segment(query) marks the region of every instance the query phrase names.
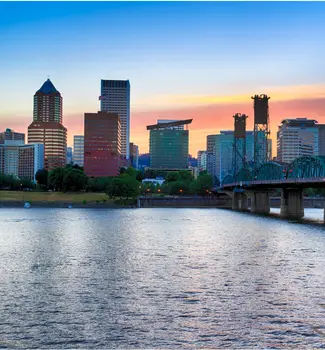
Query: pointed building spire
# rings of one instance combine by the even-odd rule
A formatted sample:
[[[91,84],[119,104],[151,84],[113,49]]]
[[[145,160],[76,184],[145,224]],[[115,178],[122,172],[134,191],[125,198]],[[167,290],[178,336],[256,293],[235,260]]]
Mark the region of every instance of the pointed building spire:
[[[36,92],[39,92],[45,94],[58,93],[58,92],[53,84],[49,78],[43,83],[43,84],[41,88]]]

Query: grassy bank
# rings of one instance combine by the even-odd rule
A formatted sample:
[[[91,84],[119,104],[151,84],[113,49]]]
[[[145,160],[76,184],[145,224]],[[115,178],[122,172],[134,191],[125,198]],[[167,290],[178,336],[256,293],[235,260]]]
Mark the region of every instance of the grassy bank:
[[[33,202],[62,203],[82,204],[91,203],[113,203],[113,201],[109,199],[107,195],[104,193],[72,192],[63,193],[61,192],[42,192],[8,191],[0,191],[0,201],[5,202],[9,202],[20,201],[25,202],[27,201],[33,203]]]

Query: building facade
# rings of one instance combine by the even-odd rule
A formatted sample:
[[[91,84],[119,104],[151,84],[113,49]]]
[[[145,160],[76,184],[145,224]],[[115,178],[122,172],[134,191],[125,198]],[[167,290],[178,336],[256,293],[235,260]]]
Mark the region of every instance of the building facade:
[[[189,130],[181,130],[177,128],[173,128],[181,125],[188,124],[193,120],[186,120],[184,121],[175,121],[168,123],[158,123],[155,125],[147,126],[147,129],[150,130],[150,139],[149,143],[150,153],[150,167],[156,169],[188,169],[189,143]]]
[[[7,128],[5,131],[0,133],[0,144],[4,144],[6,140],[7,141],[13,140],[14,141],[21,141],[24,145],[25,141],[25,134],[23,133],[14,132],[12,129]]]
[[[199,150],[197,156],[197,164],[199,172],[208,170],[207,169],[207,151],[205,151]]]
[[[130,163],[133,168],[138,169],[139,167],[139,151],[138,146],[133,143],[130,143]]]
[[[317,125],[318,131],[318,155],[323,156],[325,156],[325,124],[319,124]]]
[[[72,147],[67,147],[66,150],[66,164],[72,164],[73,160],[73,154]]]
[[[62,123],[62,98],[60,92],[56,90],[56,89],[50,79],[47,79],[39,90],[35,93],[34,98],[33,121],[44,122],[53,122]]]
[[[54,122],[33,122],[28,128],[28,143],[42,143],[44,146],[44,168],[48,170],[53,169],[57,167],[64,167],[66,164],[67,131],[67,130],[62,124]]]
[[[217,135],[209,135],[207,136],[206,157],[207,167],[206,169],[209,175],[210,174],[214,179],[216,176],[216,155],[215,150]]]
[[[233,160],[234,154],[234,131],[230,130],[220,131],[220,134],[214,135],[209,135],[207,138],[207,170],[209,174],[216,177],[218,181],[222,182],[226,175],[234,175],[234,165]],[[246,131],[246,160],[247,164],[252,163],[254,156],[254,131]],[[242,160],[238,159],[239,164],[236,168],[240,169],[242,166]]]
[[[102,112],[116,113],[119,117],[121,125],[121,154],[127,159],[129,159],[130,126],[130,85],[129,80],[101,80],[101,89],[100,104],[100,108]]]
[[[28,143],[42,143],[44,146],[44,165],[45,169],[50,170],[56,167],[64,167],[66,164],[67,130],[62,123],[62,98],[60,92],[56,90],[49,78],[34,95],[34,104],[33,121],[28,128]]]
[[[101,112],[94,113],[85,113],[84,120],[84,170],[87,176],[95,177],[104,176],[115,176],[119,174],[119,169],[122,164],[121,153],[121,126],[119,116],[115,113]]]
[[[277,134],[277,161],[285,163],[290,163],[299,157],[306,156],[319,155],[319,146],[322,146],[322,141],[319,140],[319,129],[317,125],[317,121],[305,118],[298,118],[294,119],[285,119],[279,127]]]
[[[73,150],[73,163],[79,165],[77,166],[83,167],[84,165],[84,136],[82,135],[74,135]]]
[[[22,144],[21,141],[11,141],[7,140],[4,144],[0,144],[0,174],[12,175],[20,179],[25,178],[35,182],[35,176],[37,171],[44,168],[44,144]]]

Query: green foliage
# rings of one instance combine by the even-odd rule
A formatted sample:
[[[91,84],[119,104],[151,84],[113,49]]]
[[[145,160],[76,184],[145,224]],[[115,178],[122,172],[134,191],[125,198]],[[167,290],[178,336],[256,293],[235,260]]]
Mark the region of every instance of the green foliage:
[[[48,175],[48,187],[57,191],[65,191],[63,192],[72,191],[80,191],[85,189],[88,181],[88,177],[84,174],[83,170],[77,168],[69,165],[64,168],[56,168],[50,171]]]
[[[48,184],[48,171],[45,169],[41,169],[37,171],[35,177],[38,184],[42,187],[47,188]]]
[[[55,190],[58,191],[62,191],[63,185],[63,180],[65,173],[65,168],[58,167],[50,171],[48,177],[48,184],[50,188]]]
[[[177,195],[190,194],[190,182],[180,181],[174,181],[169,184],[169,194],[173,195]]]
[[[108,187],[107,192],[108,196],[112,198],[118,197],[125,198],[135,198],[139,193],[139,187],[140,185],[136,178],[125,173],[126,174],[123,174],[118,177],[114,178],[110,186]]]
[[[88,181],[87,177],[82,170],[75,168],[65,168],[63,177],[62,182],[62,189],[64,192],[71,191],[80,191],[85,189]]]
[[[94,178],[89,178],[88,180],[87,191],[92,192],[106,192],[107,189],[111,184],[113,180],[113,177],[98,177]]]
[[[20,184],[22,189],[31,189],[35,188],[35,184],[28,178],[26,177],[24,177],[20,179]]]
[[[10,175],[0,174],[0,188],[2,189],[17,190],[21,189],[21,184],[20,180],[16,177],[12,175]]]
[[[208,193],[211,189],[213,186],[213,181],[212,176],[211,176],[206,173],[201,173],[197,178],[195,182],[195,193],[199,194],[200,195],[204,195]]]
[[[177,181],[179,178],[179,172],[169,172],[166,177],[165,180],[168,183]]]

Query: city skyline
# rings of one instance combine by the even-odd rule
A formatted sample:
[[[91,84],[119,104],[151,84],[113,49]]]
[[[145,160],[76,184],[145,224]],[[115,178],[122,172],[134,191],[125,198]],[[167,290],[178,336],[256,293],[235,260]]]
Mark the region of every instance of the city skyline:
[[[148,3],[30,3],[0,3],[0,9],[2,14],[0,29],[2,54],[0,67],[2,97],[0,115],[0,130],[10,128],[16,131],[27,133],[27,127],[33,112],[31,100],[34,92],[49,76],[64,98],[63,116],[68,132],[68,145],[73,145],[73,135],[83,134],[83,113],[99,111],[99,80],[104,79],[129,79],[132,86],[131,97],[131,141],[138,145],[142,154],[149,150],[149,136],[145,126],[154,123],[158,119],[182,119],[193,118],[190,135],[190,153],[195,155],[198,150],[206,148],[206,136],[224,130],[232,130],[234,114],[238,112],[248,114],[247,130],[252,130],[253,120],[253,104],[250,97],[255,94],[265,93],[270,96],[270,110],[271,136],[275,143],[277,127],[283,119],[301,117],[316,119],[321,123],[325,123],[325,81],[323,70],[325,51],[320,44],[325,31],[320,23],[325,11],[325,3],[238,3],[234,4],[228,3]],[[123,22],[123,28],[114,29],[119,22]],[[102,19],[111,25],[102,26]],[[19,94],[20,104],[14,103]]]

